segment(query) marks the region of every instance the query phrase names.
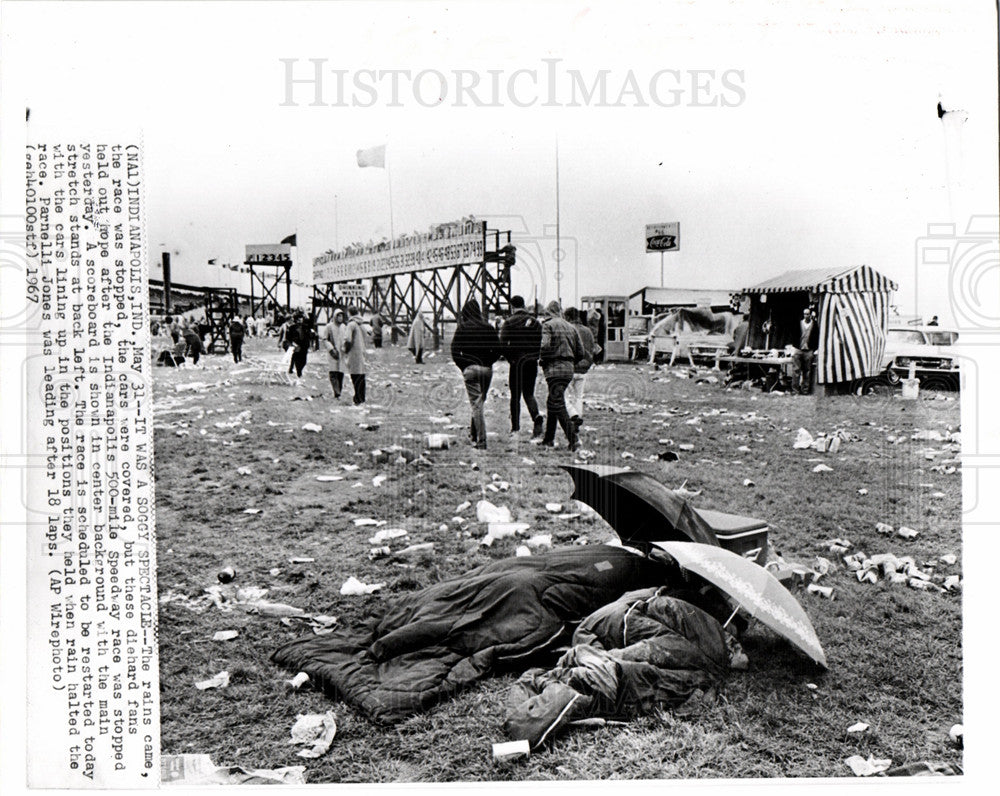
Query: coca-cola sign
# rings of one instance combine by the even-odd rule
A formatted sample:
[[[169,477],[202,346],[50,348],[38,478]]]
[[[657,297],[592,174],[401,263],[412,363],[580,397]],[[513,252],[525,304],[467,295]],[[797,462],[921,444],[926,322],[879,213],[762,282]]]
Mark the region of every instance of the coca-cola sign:
[[[646,225],[646,252],[675,251],[679,249],[679,222],[667,222],[669,223],[652,224]]]

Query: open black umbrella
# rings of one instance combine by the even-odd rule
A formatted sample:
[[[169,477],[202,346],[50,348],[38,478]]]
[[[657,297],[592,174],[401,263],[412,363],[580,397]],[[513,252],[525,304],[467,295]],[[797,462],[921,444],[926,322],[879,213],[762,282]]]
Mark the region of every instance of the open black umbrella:
[[[590,506],[609,523],[623,542],[632,545],[645,545],[659,541],[690,541],[719,546],[718,538],[706,522],[685,499],[649,475],[640,472],[602,465],[560,465],[573,479],[575,488],[572,497]]]

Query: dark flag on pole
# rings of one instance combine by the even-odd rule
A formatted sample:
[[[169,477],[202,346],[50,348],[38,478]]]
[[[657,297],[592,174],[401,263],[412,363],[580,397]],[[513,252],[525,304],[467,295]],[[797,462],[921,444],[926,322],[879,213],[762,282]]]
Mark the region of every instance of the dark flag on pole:
[[[296,237],[297,233],[293,233],[293,234],[281,240],[280,244],[288,244],[292,246],[296,246],[297,245],[296,241]]]
[[[210,259],[207,261],[209,265],[215,265],[216,263],[216,259],[212,258],[214,259]]]

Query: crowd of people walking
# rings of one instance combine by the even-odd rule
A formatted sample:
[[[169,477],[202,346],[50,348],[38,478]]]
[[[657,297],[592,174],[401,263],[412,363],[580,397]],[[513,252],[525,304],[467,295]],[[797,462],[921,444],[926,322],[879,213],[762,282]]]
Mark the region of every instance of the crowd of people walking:
[[[572,307],[563,310],[557,301],[550,302],[543,312],[529,312],[521,295],[511,297],[509,316],[494,325],[485,318],[478,300],[471,298],[462,307],[450,348],[452,360],[461,372],[471,411],[468,439],[479,450],[487,447],[485,405],[492,382],[494,365],[502,358],[508,362],[510,432],[520,434],[522,403],[531,421],[531,442],[553,448],[560,428],[570,450],[578,449],[587,372],[602,353],[594,331],[597,327],[593,316]],[[328,377],[334,400],[340,400],[345,388],[345,376],[349,376],[354,406],[366,403],[367,381],[367,343],[381,349],[386,321],[377,314],[365,322],[357,306],[334,309],[321,334],[317,334],[315,317],[299,309],[284,317],[277,313],[264,324],[249,316],[232,318],[226,329],[234,364],[242,362],[245,338],[274,332],[293,383],[301,385],[310,350],[317,348],[326,359]],[[171,340],[171,347],[161,351],[159,363],[177,365],[188,362],[196,366],[206,348],[203,322],[168,316],[152,331]],[[423,315],[418,311],[412,318],[405,345],[417,364],[422,364],[432,334]],[[539,368],[546,382],[547,394],[543,412],[535,396]]]

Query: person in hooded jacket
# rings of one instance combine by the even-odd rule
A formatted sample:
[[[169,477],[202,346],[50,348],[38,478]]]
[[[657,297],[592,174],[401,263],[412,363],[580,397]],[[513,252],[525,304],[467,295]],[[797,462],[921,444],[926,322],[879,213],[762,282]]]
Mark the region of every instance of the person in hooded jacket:
[[[566,406],[571,422],[578,434],[582,422],[583,398],[586,375],[594,362],[598,349],[595,339],[581,312],[571,306],[564,311],[564,318],[573,325],[580,337],[584,355],[574,363],[574,371],[571,382],[566,391]]]
[[[415,312],[413,318],[407,340],[407,347],[413,355],[415,360],[415,364],[423,364],[424,337],[427,332],[426,324],[421,313]]]
[[[323,342],[328,354],[328,370],[329,378],[335,399],[339,399],[343,388],[344,366],[340,359],[346,330],[346,321],[343,309],[337,307],[334,311],[331,319],[324,329]]]
[[[578,448],[576,428],[570,421],[566,406],[565,392],[572,380],[575,363],[585,358],[583,345],[576,328],[562,318],[561,308],[557,301],[551,301],[546,308],[546,316],[543,321],[540,348],[540,360],[548,387],[548,395],[546,405],[546,426],[542,445],[551,447],[555,445],[556,424],[564,430],[571,452]]]
[[[500,341],[496,331],[484,318],[478,303],[473,299],[469,299],[464,306],[451,345],[452,360],[462,372],[472,412],[470,428],[470,438],[475,448],[484,449],[488,446],[484,410],[485,401],[492,379],[492,367],[501,354]]]
[[[520,412],[522,398],[533,422],[533,438],[542,437],[544,420],[539,410],[534,394],[538,368],[538,361],[541,338],[541,322],[526,310],[523,297],[516,295],[511,297],[512,314],[502,324],[499,335],[505,357],[509,363],[510,413],[512,433],[519,431]]]

